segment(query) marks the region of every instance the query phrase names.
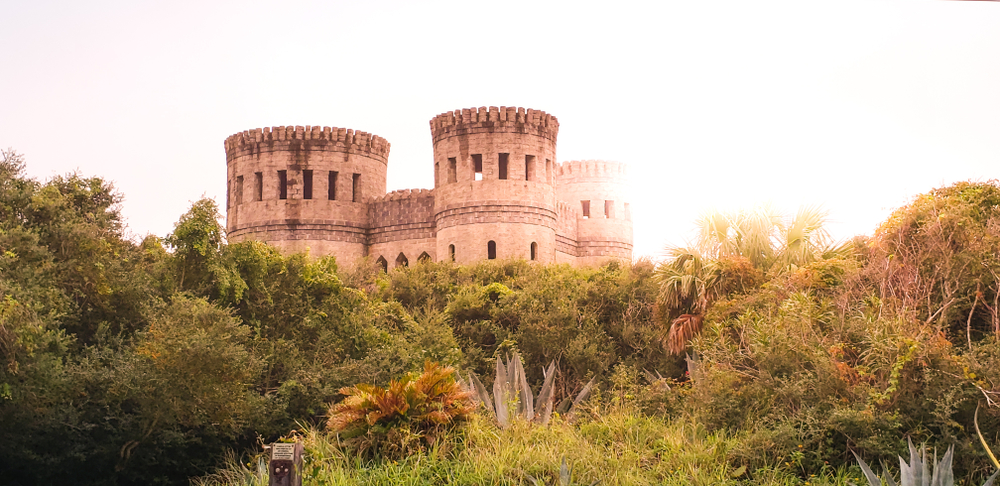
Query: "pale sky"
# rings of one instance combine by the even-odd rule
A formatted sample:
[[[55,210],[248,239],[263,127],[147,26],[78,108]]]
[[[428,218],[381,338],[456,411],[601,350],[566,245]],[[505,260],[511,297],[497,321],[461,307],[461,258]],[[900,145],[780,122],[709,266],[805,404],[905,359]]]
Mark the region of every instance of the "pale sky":
[[[666,244],[684,244],[699,213],[710,208],[733,209],[770,201],[791,212],[801,204],[823,204],[832,214],[831,232],[838,238],[870,233],[889,213],[917,194],[955,181],[1000,178],[1000,3],[915,0],[577,2],[430,2],[18,1],[0,1],[0,145],[25,154],[30,175],[43,179],[73,171],[110,179],[125,196],[124,211],[132,235],[166,235],[192,202],[206,194],[225,206],[225,137],[246,129],[285,125],[318,125],[351,128],[380,135],[390,142],[388,190],[432,187],[432,148],[428,120],[444,111],[481,106],[517,106],[547,111],[559,118],[558,161],[601,158],[631,165],[636,255],[658,256]]]

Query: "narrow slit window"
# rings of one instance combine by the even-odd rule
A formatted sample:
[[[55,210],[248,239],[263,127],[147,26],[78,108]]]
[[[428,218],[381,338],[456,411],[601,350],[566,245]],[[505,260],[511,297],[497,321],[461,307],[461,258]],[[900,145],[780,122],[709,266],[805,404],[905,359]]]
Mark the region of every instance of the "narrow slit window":
[[[435,162],[434,167],[434,187],[438,187],[439,183],[440,182],[438,182],[441,176],[440,171],[440,164],[437,162]]]
[[[287,171],[283,170],[278,171],[278,185],[279,199],[287,199]]]
[[[337,200],[337,189],[338,171],[330,171],[328,177],[328,200]]]
[[[450,245],[449,246],[449,256],[451,261],[454,262],[455,260],[456,251],[455,246],[456,245],[452,244]]]
[[[525,180],[530,181],[536,180],[535,167],[535,163],[536,157],[533,155],[525,155]]]
[[[545,165],[546,177],[545,175],[546,181],[546,182],[550,184],[553,182],[552,175],[552,164],[550,159],[546,159]]]
[[[357,202],[361,201],[361,186],[360,182],[361,178],[361,174],[354,173],[352,179],[352,201]]]
[[[313,195],[313,170],[302,170],[303,180],[303,199],[312,199]]]
[[[488,244],[488,259],[496,259],[496,245],[495,241],[489,241]]]
[[[233,182],[231,179],[227,181],[226,206],[228,210],[232,205],[231,202],[231,195]]]
[[[255,189],[254,187],[255,194],[255,198],[254,196],[255,201],[262,201],[263,183],[263,174],[260,172],[255,172]]]
[[[590,215],[590,201],[588,200],[584,200],[586,201],[581,201],[582,211],[582,215],[583,219],[589,219]]]
[[[536,242],[532,242],[530,246],[530,259],[533,261],[537,259],[537,244]]]
[[[449,163],[448,170],[448,180],[447,178],[448,183],[453,183],[457,182],[457,158],[453,157],[448,158]]]
[[[605,200],[605,206],[604,210],[605,214],[605,218],[611,219],[614,218],[614,201],[610,200]]]
[[[474,174],[474,180],[479,181],[483,180],[483,169],[482,154],[472,154]]]
[[[244,180],[244,176],[238,176],[236,182],[236,188],[235,201],[236,205],[241,205],[243,202]]]
[[[498,172],[499,176],[499,179],[504,180],[508,179],[508,171],[509,153],[499,153],[499,168]]]

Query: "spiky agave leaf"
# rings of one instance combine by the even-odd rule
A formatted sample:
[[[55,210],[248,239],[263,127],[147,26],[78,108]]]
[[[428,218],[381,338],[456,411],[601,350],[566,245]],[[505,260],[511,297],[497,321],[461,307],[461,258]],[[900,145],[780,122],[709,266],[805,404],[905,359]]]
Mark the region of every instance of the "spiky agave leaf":
[[[882,481],[871,469],[868,465],[857,453],[852,450],[852,453],[856,458],[870,486],[882,486]]]
[[[993,486],[997,478],[1000,477],[1000,469],[997,470],[997,471],[992,474],[984,484],[983,486]]]
[[[515,352],[512,364],[516,371],[513,385],[518,388],[519,404],[518,408],[519,414],[526,420],[531,422],[534,418],[534,399],[533,394],[527,382],[523,366],[523,362],[520,356]]]
[[[493,402],[489,394],[479,378],[475,374],[470,372],[470,381],[472,381],[475,387],[480,402],[488,411],[492,417],[496,418],[496,413],[494,409]]]
[[[508,394],[507,379],[507,367],[505,367],[502,358],[498,355],[497,360],[496,376],[493,387],[494,389],[495,415],[498,423],[502,428],[507,428],[510,424],[508,413],[508,405],[510,398]]]
[[[887,486],[897,486],[897,485],[893,477],[889,471],[887,466],[883,461],[882,465],[883,477],[886,482]]]
[[[544,380],[538,396],[537,403],[539,410],[535,420],[546,426],[550,420],[553,409],[553,391],[556,361],[554,359],[550,364],[547,370],[543,370]]]
[[[936,464],[932,475],[931,486],[953,486],[954,484],[953,468],[952,468],[954,452],[954,445],[950,445],[939,463]],[[935,453],[935,462],[936,460],[936,451]]]
[[[573,401],[567,412],[567,417],[571,417],[575,411],[578,405],[589,396],[597,377],[595,375],[583,388],[577,396]]]
[[[910,458],[909,464],[901,457],[899,457],[900,467],[900,481],[902,485],[907,486],[915,485],[919,486],[922,485],[923,471],[923,467],[922,456],[916,449],[908,437],[908,443]]]
[[[564,456],[561,461],[560,471],[559,476],[559,481],[561,486],[569,486],[571,479],[571,467],[568,467],[565,456]]]

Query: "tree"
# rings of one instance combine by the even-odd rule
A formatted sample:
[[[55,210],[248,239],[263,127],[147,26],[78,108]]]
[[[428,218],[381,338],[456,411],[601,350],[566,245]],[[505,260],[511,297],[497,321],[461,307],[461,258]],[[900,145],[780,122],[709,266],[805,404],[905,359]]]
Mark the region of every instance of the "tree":
[[[223,256],[224,230],[219,221],[222,217],[216,202],[207,198],[202,198],[194,203],[175,225],[175,231],[164,238],[164,242],[173,250],[177,266],[178,286],[180,290],[193,292],[198,295],[235,301],[239,300],[247,287],[233,261]]]
[[[698,238],[691,248],[668,248],[668,260],[657,267],[655,276],[660,287],[658,302],[660,319],[671,323],[662,341],[673,354],[682,354],[689,340],[701,332],[705,314],[717,298],[738,290],[743,292],[766,275],[773,276],[825,258],[844,255],[850,251],[850,243],[835,245],[824,227],[829,212],[817,206],[802,206],[793,218],[783,215],[771,205],[764,204],[753,209],[727,213],[712,211],[701,216],[697,222]]]

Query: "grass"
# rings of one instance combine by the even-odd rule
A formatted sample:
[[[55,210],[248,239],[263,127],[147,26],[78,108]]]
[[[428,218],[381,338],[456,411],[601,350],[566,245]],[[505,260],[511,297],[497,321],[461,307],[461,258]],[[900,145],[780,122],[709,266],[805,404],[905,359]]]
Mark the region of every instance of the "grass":
[[[438,442],[427,452],[408,456],[398,461],[361,459],[339,444],[337,436],[313,429],[306,430],[302,437],[306,450],[303,485],[529,485],[528,474],[554,485],[564,456],[573,469],[573,484],[589,484],[599,478],[607,486],[677,485],[847,485],[848,481],[859,483],[863,477],[858,467],[828,469],[820,477],[802,478],[780,461],[772,468],[749,471],[730,462],[728,453],[740,439],[710,432],[686,419],[666,420],[627,410],[619,410],[596,416],[584,417],[572,424],[556,417],[548,427],[519,421],[506,429],[499,429],[478,415],[458,433]],[[231,459],[229,467],[210,477],[196,481],[202,485],[246,485],[267,484],[258,472],[258,457],[244,464]]]

